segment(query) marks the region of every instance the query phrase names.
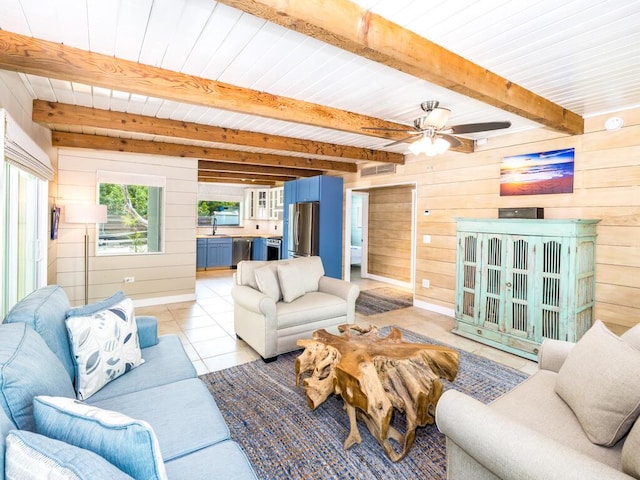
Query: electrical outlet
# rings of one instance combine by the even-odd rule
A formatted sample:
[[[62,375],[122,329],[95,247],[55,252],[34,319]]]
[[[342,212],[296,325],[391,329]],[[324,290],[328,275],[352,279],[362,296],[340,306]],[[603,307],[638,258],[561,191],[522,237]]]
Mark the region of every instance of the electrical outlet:
[[[430,286],[430,281],[427,279],[423,279],[422,282],[422,287],[427,288],[431,287]]]
[[[124,283],[134,283],[135,281],[135,277],[125,277],[124,279]]]
[[[423,242],[424,244],[428,244],[431,243],[431,236],[429,235],[423,235]]]

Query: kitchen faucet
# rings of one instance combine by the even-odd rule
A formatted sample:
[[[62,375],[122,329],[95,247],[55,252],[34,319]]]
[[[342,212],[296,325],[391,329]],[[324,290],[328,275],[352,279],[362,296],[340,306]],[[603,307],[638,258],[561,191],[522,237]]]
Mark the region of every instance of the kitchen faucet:
[[[215,217],[215,213],[213,213],[212,216],[212,235],[214,235],[216,234],[217,224],[217,218]]]

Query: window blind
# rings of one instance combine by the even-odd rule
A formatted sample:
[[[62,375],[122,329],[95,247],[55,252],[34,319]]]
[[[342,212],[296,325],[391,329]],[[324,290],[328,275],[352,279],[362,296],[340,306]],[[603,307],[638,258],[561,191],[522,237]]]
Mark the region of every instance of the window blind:
[[[51,181],[54,177],[54,173],[48,156],[22,129],[8,113],[5,109],[0,109],[1,128],[3,129],[3,150],[4,158],[10,163],[21,169],[30,173],[43,180]]]

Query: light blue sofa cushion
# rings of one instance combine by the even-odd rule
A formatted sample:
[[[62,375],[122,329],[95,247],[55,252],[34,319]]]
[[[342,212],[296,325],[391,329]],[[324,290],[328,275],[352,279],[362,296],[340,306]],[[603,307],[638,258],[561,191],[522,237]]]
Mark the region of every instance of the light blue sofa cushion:
[[[61,287],[56,285],[52,285],[37,289],[14,306],[4,319],[4,323],[25,323],[31,326],[44,340],[50,349],[59,359],[62,363],[70,379],[74,379],[75,369],[70,346],[68,340],[65,322],[66,314],[70,307],[67,295]]]
[[[97,402],[92,404],[104,409],[113,409],[133,418],[143,420],[150,424],[158,438],[164,462],[185,455],[229,438],[229,430],[212,396],[204,384],[198,378],[193,378]]]
[[[121,302],[126,298],[123,291],[119,290],[111,296],[101,301],[69,309],[66,313],[66,317],[81,316],[89,316],[102,310],[107,309]]]
[[[7,416],[3,408],[0,408],[0,479],[5,478],[4,471],[5,460],[6,438],[10,431],[16,429],[16,427]]]
[[[89,450],[99,455],[126,473],[137,479],[166,479],[165,467],[153,429],[144,421],[134,419],[120,412],[106,410],[74,400],[57,397],[38,396],[34,400],[34,416],[37,433]]]
[[[0,402],[8,417],[19,429],[34,430],[32,400],[37,395],[48,395],[75,398],[75,392],[70,378],[58,358],[51,352],[42,338],[26,323],[0,324]]]
[[[132,480],[132,478],[93,452],[80,448],[31,432],[14,430],[7,437],[6,480],[21,479],[19,480],[50,478],[62,479],[63,478],[87,480]]]
[[[228,440],[193,453],[187,456],[172,460],[165,463],[168,476],[171,480],[257,480],[257,477],[245,454],[236,442]]]
[[[176,335],[164,335],[160,337],[157,345],[142,349],[142,356],[145,362],[141,365],[110,382],[88,399],[88,403],[95,403],[102,400],[177,381],[196,377],[196,372],[179,339]]]
[[[141,348],[145,348],[157,345],[158,341],[158,323],[156,318],[152,316],[136,316],[139,342]]]

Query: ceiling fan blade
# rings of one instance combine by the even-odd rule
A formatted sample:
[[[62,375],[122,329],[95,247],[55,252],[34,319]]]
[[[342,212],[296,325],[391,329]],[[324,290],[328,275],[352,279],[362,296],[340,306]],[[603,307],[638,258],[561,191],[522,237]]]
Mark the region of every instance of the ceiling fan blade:
[[[414,136],[410,136],[403,139],[395,141],[389,144],[384,145],[384,147],[388,147],[396,145],[407,141],[408,140],[415,138],[417,138]]]
[[[511,122],[508,121],[504,122],[489,122],[481,123],[465,124],[452,126],[446,129],[447,132],[454,134],[464,134],[487,131],[501,129],[509,128],[511,126]]]
[[[379,127],[361,127],[361,129],[366,130],[387,131],[397,131],[409,133],[415,133],[410,130],[408,128],[406,129],[398,129]]]
[[[459,146],[462,145],[462,142],[454,136],[446,134],[440,134],[442,133],[438,134],[438,135],[446,140],[451,146],[451,148],[454,148]]]

